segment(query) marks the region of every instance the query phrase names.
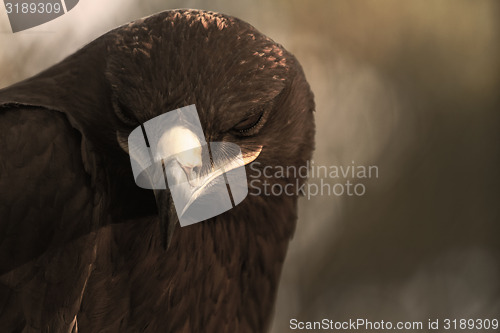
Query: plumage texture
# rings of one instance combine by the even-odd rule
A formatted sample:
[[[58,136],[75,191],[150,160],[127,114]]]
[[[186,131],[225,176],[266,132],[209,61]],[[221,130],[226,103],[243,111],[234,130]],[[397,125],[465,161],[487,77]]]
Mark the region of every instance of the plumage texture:
[[[141,189],[134,184],[128,155],[119,145],[135,127],[155,116],[186,105],[196,104],[207,141],[225,141],[237,143],[245,151],[259,145],[265,146],[258,158],[260,168],[277,165],[302,166],[312,156],[314,131],[312,94],[296,59],[281,46],[238,19],[215,13],[190,10],[178,10],[160,13],[118,28],[104,35],[63,61],[36,76],[0,91],[0,325],[7,332],[72,332],[132,332],[262,332],[267,328],[271,317],[281,269],[296,220],[296,196],[249,196],[237,207],[210,220],[183,228],[176,224],[168,250],[163,249],[157,208],[152,191]],[[232,127],[258,112],[264,113],[263,122],[252,135],[237,135]],[[247,166],[247,174],[254,179],[260,175]],[[292,179],[270,179],[271,183],[288,183]],[[170,197],[166,204],[173,210]]]

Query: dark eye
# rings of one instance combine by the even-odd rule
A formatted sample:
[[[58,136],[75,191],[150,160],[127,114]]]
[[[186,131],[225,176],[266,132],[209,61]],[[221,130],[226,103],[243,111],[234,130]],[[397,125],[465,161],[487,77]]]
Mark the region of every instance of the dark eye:
[[[137,121],[132,110],[119,100],[117,98],[114,103],[114,107],[115,113],[121,121],[127,124],[132,125],[137,125]]]
[[[246,118],[233,127],[232,130],[237,133],[241,135],[249,135],[253,134],[253,130],[257,129],[258,125],[260,124],[263,117],[264,111],[257,113]]]

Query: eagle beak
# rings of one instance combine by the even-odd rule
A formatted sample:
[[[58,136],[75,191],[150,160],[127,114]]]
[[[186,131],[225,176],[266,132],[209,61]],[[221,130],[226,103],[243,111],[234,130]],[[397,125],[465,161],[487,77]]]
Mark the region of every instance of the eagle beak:
[[[168,130],[161,135],[154,150],[154,156],[152,156],[158,171],[162,173],[166,189],[153,189],[156,201],[160,223],[160,229],[163,248],[168,249],[176,226],[179,221],[175,208],[171,190],[170,191],[169,185],[187,181],[190,186],[194,186],[199,171],[203,163],[201,159],[201,143],[196,134],[190,130],[182,126],[177,126]]]
[[[258,145],[240,147],[232,143],[226,142],[208,144],[191,130],[183,126],[175,126],[160,134],[157,140],[145,139],[150,142],[156,141],[156,145],[144,149],[144,145],[131,145],[127,146],[130,155],[136,183],[141,187],[153,189],[156,201],[160,225],[162,246],[167,249],[171,242],[173,233],[178,222],[183,225],[200,221],[201,219],[193,220],[193,210],[188,212],[191,207],[198,213],[200,203],[208,211],[215,209],[213,201],[207,200],[211,195],[213,200],[218,194],[216,189],[221,182],[229,185],[226,174],[230,171],[248,164],[255,160],[262,153],[262,146]],[[209,216],[205,211],[202,216]],[[129,138],[129,143],[134,141]],[[137,133],[139,137],[143,133]],[[197,205],[193,205],[196,201]]]
[[[183,225],[189,224],[188,220],[193,219],[193,211],[195,202],[205,204],[208,197],[218,195],[215,184],[224,180],[225,174],[230,171],[248,164],[255,160],[262,151],[262,146],[255,146],[243,148],[231,143],[207,144],[199,139],[193,132],[185,128],[181,130],[174,128],[164,133],[159,141],[156,151],[161,153],[155,160],[161,160],[170,195],[166,199],[163,194],[157,193],[158,210],[163,222],[162,230],[167,247],[175,227],[170,224],[174,222],[184,221]],[[206,206],[208,212],[214,207]],[[175,198],[175,207],[172,199]],[[167,219],[169,224],[164,224]],[[175,211],[177,215],[174,219]]]
[[[263,148],[262,146],[248,147],[242,153],[241,158],[235,155],[232,158],[227,156],[221,157],[221,152],[213,151],[214,147],[212,145],[212,158],[209,162],[210,164],[208,170],[205,168],[201,170],[205,171],[200,175],[196,185],[188,189],[186,187],[187,199],[180,214],[181,216],[185,215],[195,202],[204,196],[209,194],[211,186],[222,176],[235,169],[248,164],[255,160],[260,154]],[[221,149],[223,155],[232,155],[227,152]],[[219,149],[224,146],[215,145],[215,147]]]

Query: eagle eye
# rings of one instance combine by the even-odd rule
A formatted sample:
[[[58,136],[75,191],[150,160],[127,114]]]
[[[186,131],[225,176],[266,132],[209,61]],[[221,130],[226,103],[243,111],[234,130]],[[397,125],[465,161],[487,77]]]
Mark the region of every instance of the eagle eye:
[[[115,112],[115,113],[120,120],[126,124],[131,125],[137,125],[138,122],[132,110],[123,103],[118,99],[115,99],[113,104]]]
[[[260,129],[264,113],[264,111],[261,111],[256,113],[249,116],[243,120],[241,121],[232,128],[232,131],[238,135],[243,136],[249,136],[255,134],[258,129]]]

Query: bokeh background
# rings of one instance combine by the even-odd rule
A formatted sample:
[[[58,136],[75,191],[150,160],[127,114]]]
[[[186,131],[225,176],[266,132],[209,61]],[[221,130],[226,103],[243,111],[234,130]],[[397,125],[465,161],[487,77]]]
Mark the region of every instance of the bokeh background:
[[[284,268],[271,332],[289,332],[289,319],[307,320],[363,318],[388,321],[457,318],[500,318],[500,1],[395,1],[236,1],[82,0],[73,10],[56,20],[24,32],[12,34],[4,7],[0,6],[0,88],[28,77],[57,62],[108,30],[134,19],[171,8],[200,8],[231,14],[249,22],[296,55],[302,65],[316,97],[317,142],[314,163],[324,165],[377,165],[380,177],[362,181],[367,189],[364,196],[319,196],[301,199],[299,221]]]

